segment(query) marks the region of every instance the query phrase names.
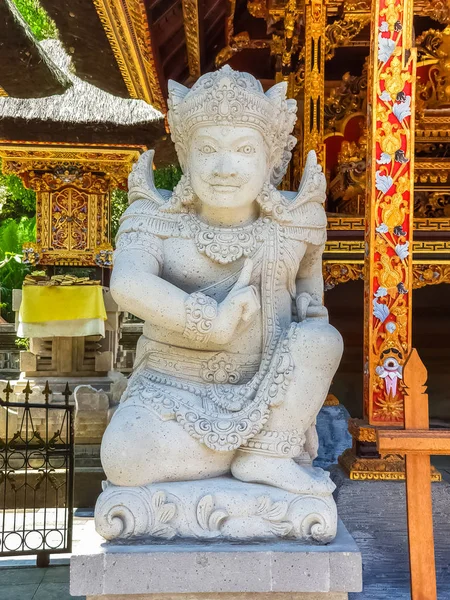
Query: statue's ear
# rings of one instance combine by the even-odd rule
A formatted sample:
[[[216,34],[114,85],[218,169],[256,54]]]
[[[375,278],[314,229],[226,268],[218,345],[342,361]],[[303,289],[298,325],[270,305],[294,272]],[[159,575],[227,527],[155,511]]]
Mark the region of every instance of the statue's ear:
[[[286,99],[287,89],[287,82],[283,81],[283,82],[278,83],[271,87],[265,94],[268,99],[275,104],[279,104]]]
[[[190,89],[181,84],[173,80],[168,80],[168,88],[169,98],[174,109],[182,101]]]

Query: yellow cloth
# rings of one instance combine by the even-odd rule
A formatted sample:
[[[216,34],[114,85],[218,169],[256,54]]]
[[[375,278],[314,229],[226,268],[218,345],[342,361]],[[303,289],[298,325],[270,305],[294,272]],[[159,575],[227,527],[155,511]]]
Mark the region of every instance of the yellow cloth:
[[[65,321],[83,319],[107,319],[101,286],[38,286],[28,285],[23,287],[22,294],[22,300],[19,313],[21,322],[38,323],[53,321]]]

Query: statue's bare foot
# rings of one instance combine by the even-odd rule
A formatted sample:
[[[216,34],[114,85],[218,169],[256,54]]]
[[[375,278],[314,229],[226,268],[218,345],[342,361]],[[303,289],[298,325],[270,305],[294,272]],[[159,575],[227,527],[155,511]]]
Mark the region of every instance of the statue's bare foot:
[[[329,477],[329,473],[319,468],[308,467],[299,465],[292,458],[270,457],[249,452],[238,451],[231,466],[232,475],[241,481],[266,484],[274,486],[296,494],[308,494],[322,496],[331,494],[336,487]]]

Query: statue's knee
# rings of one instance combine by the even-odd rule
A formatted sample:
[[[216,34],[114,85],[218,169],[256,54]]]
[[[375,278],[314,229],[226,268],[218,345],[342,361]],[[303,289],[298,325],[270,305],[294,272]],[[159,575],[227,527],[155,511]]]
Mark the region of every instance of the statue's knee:
[[[321,357],[331,360],[339,362],[343,352],[343,340],[341,334],[331,325],[327,322],[322,320],[303,321],[298,327],[295,338],[295,353],[301,355],[304,359]]]
[[[121,409],[119,413],[115,414],[104,434],[101,447],[101,461],[108,480],[117,485],[136,485],[134,481],[136,473],[142,472],[146,454],[144,444],[146,436],[144,420],[136,408]]]
[[[319,334],[317,340],[318,345],[324,353],[331,357],[337,357],[340,361],[343,351],[343,339],[341,335],[337,329],[328,323],[324,325]]]

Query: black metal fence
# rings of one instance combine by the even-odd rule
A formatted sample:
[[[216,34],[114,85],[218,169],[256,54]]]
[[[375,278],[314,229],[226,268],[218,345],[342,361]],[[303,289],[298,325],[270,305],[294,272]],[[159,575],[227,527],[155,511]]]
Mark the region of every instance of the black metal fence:
[[[28,382],[23,392],[23,399],[16,395],[8,382],[3,392],[5,397],[0,399],[0,556],[36,554],[38,565],[48,564],[50,554],[70,552],[72,543],[74,468],[74,406],[69,403],[71,393],[67,383],[61,401],[50,400],[51,392],[47,383],[42,393],[37,393],[36,401],[29,401],[33,393]]]

